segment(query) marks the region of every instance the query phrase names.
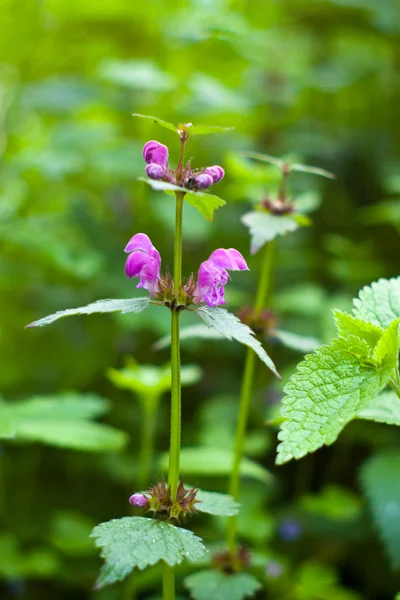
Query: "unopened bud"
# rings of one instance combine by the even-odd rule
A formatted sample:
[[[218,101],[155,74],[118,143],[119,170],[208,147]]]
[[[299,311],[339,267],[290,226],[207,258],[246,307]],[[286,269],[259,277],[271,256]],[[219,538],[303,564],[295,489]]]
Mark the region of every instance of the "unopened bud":
[[[207,167],[203,173],[203,174],[207,174],[211,176],[214,184],[217,183],[222,180],[225,174],[223,168],[217,165],[211,167]]]
[[[129,499],[129,503],[133,506],[138,508],[142,508],[147,505],[148,501],[147,497],[143,494],[139,493],[134,493]]]
[[[146,143],[143,149],[143,158],[147,164],[154,163],[161,166],[166,167],[168,162],[168,149],[165,145],[153,140]]]
[[[201,173],[194,178],[193,183],[193,187],[200,190],[205,189],[213,185],[213,179],[211,175],[206,173]]]

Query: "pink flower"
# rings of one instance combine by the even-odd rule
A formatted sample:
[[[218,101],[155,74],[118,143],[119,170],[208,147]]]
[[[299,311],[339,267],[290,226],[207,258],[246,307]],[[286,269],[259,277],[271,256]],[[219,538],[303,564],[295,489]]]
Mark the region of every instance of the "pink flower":
[[[129,503],[133,506],[139,508],[145,507],[146,506],[148,502],[148,498],[143,494],[139,493],[136,493],[129,497]]]
[[[198,279],[193,298],[196,303],[204,301],[209,307],[214,307],[225,303],[224,292],[224,287],[229,279],[228,270],[248,270],[247,263],[241,254],[235,249],[225,249],[221,248],[216,250],[210,255],[209,259],[201,263],[198,273]]]
[[[168,149],[165,145],[153,140],[146,143],[143,149],[143,158],[147,164],[154,164],[159,165],[166,168],[168,163]]]
[[[155,296],[159,290],[159,283],[161,263],[161,258],[159,253],[153,245],[149,237],[143,233],[138,233],[132,237],[125,249],[125,252],[130,253],[127,259],[125,268],[126,274],[129,278],[137,277],[140,279],[137,288],[143,288],[148,290],[151,296]]]
[[[217,165],[211,167],[207,167],[203,173],[211,176],[213,180],[213,184],[217,183],[222,180],[225,174],[224,169],[221,167]]]

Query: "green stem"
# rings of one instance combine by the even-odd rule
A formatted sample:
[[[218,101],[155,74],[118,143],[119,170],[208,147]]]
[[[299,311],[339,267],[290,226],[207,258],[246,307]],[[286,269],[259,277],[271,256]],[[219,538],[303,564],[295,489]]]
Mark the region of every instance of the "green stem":
[[[239,500],[240,492],[240,467],[243,456],[249,412],[252,395],[252,390],[255,367],[255,352],[249,348],[246,355],[240,398],[239,409],[235,440],[234,449],[234,457],[230,479],[229,492],[237,502]],[[269,242],[265,247],[258,287],[254,308],[257,313],[261,312],[266,303],[270,286],[274,246],[273,242]],[[229,549],[233,554],[236,550],[237,526],[237,516],[229,517],[227,528],[227,544]]]
[[[163,569],[163,600],[175,600],[175,586],[174,569],[164,562]]]
[[[142,422],[142,428],[141,445],[139,453],[139,469],[137,485],[140,491],[149,485],[149,480],[153,456],[155,431],[157,409],[159,402],[159,394],[156,395],[144,395],[141,400],[143,417]]]

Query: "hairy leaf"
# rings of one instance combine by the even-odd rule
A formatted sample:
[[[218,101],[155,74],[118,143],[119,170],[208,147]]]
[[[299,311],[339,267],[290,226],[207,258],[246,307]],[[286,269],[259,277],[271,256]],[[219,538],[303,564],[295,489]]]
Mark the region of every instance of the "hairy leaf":
[[[103,548],[101,554],[105,561],[96,584],[97,588],[122,580],[135,568],[143,569],[162,560],[172,566],[179,564],[186,558],[195,561],[202,558],[206,551],[201,539],[194,535],[191,531],[175,526],[170,523],[142,517],[125,517],[102,523],[94,528],[91,537],[95,538],[96,546]]]
[[[196,509],[200,512],[218,516],[232,516],[238,514],[240,505],[230,495],[214,492],[199,490],[196,495],[196,499],[201,501],[195,505]]]
[[[205,192],[191,190],[166,182],[143,178],[139,178],[140,181],[143,181],[152,187],[155,191],[163,191],[169,195],[173,195],[177,192],[181,192],[185,194],[184,199],[186,201],[193,206],[206,218],[210,221],[213,221],[214,211],[227,203],[224,200],[212,194]]]
[[[245,598],[253,596],[257,590],[261,588],[261,584],[254,576],[249,573],[242,572],[230,574],[226,574],[218,570],[213,570],[209,569],[200,571],[189,576],[184,580],[184,584],[189,590],[194,600],[241,600]]]
[[[279,440],[277,463],[282,464],[294,458],[298,459],[324,445],[332,444],[346,424],[357,415],[360,410],[384,387],[389,378],[391,369],[385,368],[379,369],[373,365],[365,364],[362,359],[369,350],[368,343],[353,336],[334,340],[331,344],[323,346],[313,354],[307,356],[303,362],[299,364],[296,371],[286,386],[281,414],[286,420],[282,423]]]
[[[400,319],[396,319],[386,328],[376,346],[373,354],[373,358],[378,364],[382,364],[389,367],[396,368],[398,363],[399,347],[400,345],[399,328]]]
[[[152,300],[150,297],[139,297],[141,298],[121,299],[111,299],[99,300],[86,306],[73,309],[69,309],[58,312],[31,323],[26,327],[35,327],[44,326],[52,323],[62,317],[84,314],[105,313],[114,312],[131,313],[129,312],[138,313],[147,308]]]
[[[271,214],[266,212],[255,211],[246,214],[242,216],[241,220],[249,229],[251,240],[251,254],[255,254],[265,243],[274,239],[280,235],[284,235],[289,232],[294,231],[299,227],[299,223],[292,216]]]
[[[339,336],[346,338],[350,335],[358,337],[366,341],[370,346],[372,350],[376,345],[382,336],[383,332],[382,327],[373,324],[352,316],[335,308],[334,315],[335,323]]]
[[[231,472],[233,461],[233,452],[227,449],[204,446],[205,447],[190,447],[182,449],[180,459],[180,471],[183,475],[212,476],[228,476]],[[267,482],[271,479],[271,475],[267,470],[257,463],[244,457],[241,464],[241,475],[251,477],[263,482]],[[166,453],[161,456],[160,463],[160,467],[165,473],[168,469],[169,455]]]
[[[280,376],[273,362],[264,349],[261,344],[255,336],[254,332],[246,325],[239,320],[236,316],[221,308],[210,308],[202,306],[196,309],[196,314],[205,322],[208,327],[212,328],[225,337],[230,340],[234,339],[239,342],[251,348],[274,374],[280,379]]]
[[[400,467],[400,452],[392,452],[375,456],[364,464],[361,471],[361,479],[370,507],[374,521],[387,551],[393,566],[400,567],[400,481],[399,477]]]
[[[387,391],[380,394],[370,402],[369,402],[365,408],[358,412],[357,417],[360,418],[388,424],[400,426],[400,400],[394,391]]]
[[[354,300],[354,314],[358,318],[384,328],[388,327],[392,321],[400,318],[400,277],[389,279],[381,279],[362,289],[359,294],[359,298]]]

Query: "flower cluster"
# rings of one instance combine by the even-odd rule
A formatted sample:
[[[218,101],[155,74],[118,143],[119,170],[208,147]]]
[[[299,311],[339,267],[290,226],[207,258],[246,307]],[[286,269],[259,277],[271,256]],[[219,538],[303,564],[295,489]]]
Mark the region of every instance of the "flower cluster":
[[[144,493],[135,493],[129,499],[129,503],[133,506],[139,508],[144,508],[169,520],[175,519],[179,521],[181,517],[185,517],[196,512],[195,504],[200,501],[195,498],[198,491],[196,488],[186,489],[182,481],[180,481],[177,490],[176,500],[172,501],[171,487],[166,485],[165,480],[161,481]]]
[[[188,189],[201,190],[208,188],[222,180],[224,176],[224,171],[222,167],[218,166],[214,166],[203,169],[192,170],[190,160],[184,169],[181,164],[176,170],[171,170],[168,166],[168,149],[165,145],[153,140],[146,143],[143,149],[143,158],[147,164],[146,169],[147,176],[152,179],[165,181]]]
[[[213,252],[207,260],[201,263],[196,282],[192,276],[183,288],[181,296],[185,298],[187,304],[193,303],[198,304],[204,302],[211,308],[225,303],[224,288],[229,279],[228,271],[237,271],[248,270],[246,262],[240,252],[232,248],[228,249],[220,248]],[[143,288],[149,291],[150,296],[166,301],[168,295],[178,295],[181,290],[173,290],[173,284],[169,274],[161,278],[161,256],[147,235],[143,233],[138,233],[132,237],[124,250],[129,254],[126,263],[126,275],[130,278],[139,278],[138,288]]]

